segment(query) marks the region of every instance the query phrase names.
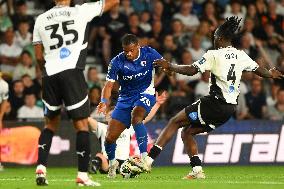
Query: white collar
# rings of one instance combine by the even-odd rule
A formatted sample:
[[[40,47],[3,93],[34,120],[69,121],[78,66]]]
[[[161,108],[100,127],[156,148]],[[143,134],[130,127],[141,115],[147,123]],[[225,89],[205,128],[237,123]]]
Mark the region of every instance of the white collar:
[[[141,54],[140,55],[141,51],[141,48],[139,48],[139,54],[137,58],[133,60],[133,62],[139,59]]]

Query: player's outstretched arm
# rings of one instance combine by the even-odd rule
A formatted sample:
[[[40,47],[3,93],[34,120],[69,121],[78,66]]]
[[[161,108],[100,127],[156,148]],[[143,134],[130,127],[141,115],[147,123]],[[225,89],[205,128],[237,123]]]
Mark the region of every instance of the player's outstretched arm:
[[[104,113],[106,115],[107,108],[109,104],[111,93],[113,88],[114,82],[110,81],[107,81],[103,89],[102,88],[101,101],[99,104],[97,108],[97,112],[100,114],[100,113]]]
[[[166,72],[174,72],[179,73],[185,75],[192,76],[198,73],[198,69],[194,67],[191,65],[179,65],[173,64],[163,59],[159,59],[161,60],[155,60],[153,64],[160,67]]]
[[[96,131],[98,126],[98,122],[94,119],[90,117],[88,117],[88,123],[92,131]]]
[[[255,71],[255,75],[256,74],[261,77],[267,78],[278,79],[284,78],[284,75],[279,71],[275,68],[273,68],[269,70],[266,70],[268,69],[262,67],[258,67]]]
[[[154,106],[152,108],[150,112],[147,117],[143,120],[143,124],[145,124],[149,122],[149,121],[153,119],[153,118],[156,114],[161,105],[167,100],[168,96],[166,91],[165,91],[159,96],[157,91],[156,93],[156,102]]]
[[[119,5],[120,1],[121,0],[105,0],[104,10],[102,11],[106,12],[112,8],[117,5]]]

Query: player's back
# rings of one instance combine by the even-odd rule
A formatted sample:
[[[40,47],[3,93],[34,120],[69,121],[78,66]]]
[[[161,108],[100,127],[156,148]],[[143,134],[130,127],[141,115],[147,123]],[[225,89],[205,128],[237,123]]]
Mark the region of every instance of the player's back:
[[[57,6],[47,11],[39,16],[36,21],[34,29],[34,36],[33,43],[42,43],[44,47],[45,55],[45,60],[46,62],[45,67],[48,75],[52,75],[58,73],[67,69],[79,68],[84,69],[85,64],[85,60],[87,52],[88,37],[87,35],[88,31],[87,27],[89,22],[96,16],[101,15],[103,8],[101,1],[94,3],[86,3],[82,5],[73,7],[63,6]]]
[[[237,99],[240,92],[239,89],[241,77],[243,71],[253,71],[259,67],[244,51],[231,47],[226,48],[221,48],[217,50],[211,50],[206,53],[210,58],[208,58],[210,62],[211,79],[210,82],[210,95],[215,96],[224,100],[228,103],[237,104]],[[202,64],[202,59],[201,62]]]

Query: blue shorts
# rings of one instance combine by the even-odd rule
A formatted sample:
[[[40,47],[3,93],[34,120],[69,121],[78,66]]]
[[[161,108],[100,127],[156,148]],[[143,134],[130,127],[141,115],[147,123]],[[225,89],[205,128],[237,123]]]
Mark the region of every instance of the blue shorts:
[[[147,114],[150,112],[156,101],[156,99],[154,95],[144,94],[138,94],[140,95],[129,97],[119,97],[116,105],[111,117],[116,120],[120,121],[122,123],[128,128],[131,126],[131,114],[134,107],[138,106],[142,107],[146,110]]]

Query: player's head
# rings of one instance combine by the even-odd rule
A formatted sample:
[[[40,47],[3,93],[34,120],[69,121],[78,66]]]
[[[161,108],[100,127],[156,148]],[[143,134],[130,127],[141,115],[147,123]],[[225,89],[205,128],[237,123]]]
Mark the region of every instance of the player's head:
[[[140,48],[139,42],[137,36],[136,36],[132,34],[127,34],[123,36],[122,41],[122,47],[125,55],[128,60],[132,61],[138,58],[139,54]]]
[[[239,26],[241,19],[238,19],[238,17],[232,16],[233,17],[226,18],[225,22],[220,26],[217,28],[214,34],[214,48],[217,49],[221,47],[225,47],[230,45],[232,44],[232,40],[235,38],[236,34],[240,29],[240,26]]]

